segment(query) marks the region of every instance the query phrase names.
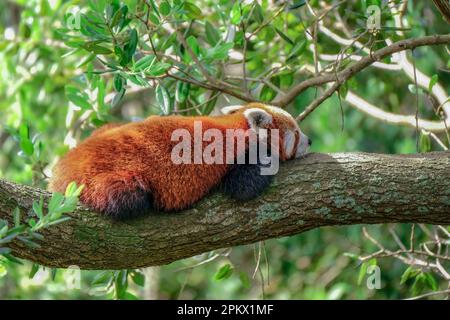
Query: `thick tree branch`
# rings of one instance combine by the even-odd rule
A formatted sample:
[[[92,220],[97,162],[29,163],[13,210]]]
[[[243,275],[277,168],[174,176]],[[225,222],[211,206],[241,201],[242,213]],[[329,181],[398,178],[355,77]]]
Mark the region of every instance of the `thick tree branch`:
[[[212,194],[192,209],[179,213],[151,213],[145,217],[124,222],[116,222],[81,207],[70,215],[72,219],[62,224],[53,226],[43,231],[44,238],[39,249],[30,249],[20,242],[13,242],[11,246],[15,255],[47,266],[62,267],[73,265],[89,269],[122,269],[164,264],[215,249],[252,243],[261,240],[296,234],[318,227],[354,224],[367,224],[401,222],[411,222],[437,224],[450,224],[450,151],[416,155],[384,155],[359,153],[337,154],[310,154],[305,159],[287,162],[282,165],[273,185],[264,195],[255,200],[244,203],[235,202],[220,194]],[[0,218],[12,221],[11,211],[18,205],[24,214],[30,211],[31,203],[42,195],[48,200],[49,194],[41,190],[0,180]]]
[[[450,44],[450,34],[444,35],[437,35],[408,39],[399,41],[376,51],[356,62],[339,72],[327,74],[322,76],[312,78],[299,83],[290,89],[286,94],[286,95],[273,102],[274,105],[281,106],[285,106],[292,102],[298,95],[308,88],[314,86],[322,85],[327,83],[336,81],[341,84],[357,73],[374,63],[397,52],[416,48],[421,46],[447,44]]]

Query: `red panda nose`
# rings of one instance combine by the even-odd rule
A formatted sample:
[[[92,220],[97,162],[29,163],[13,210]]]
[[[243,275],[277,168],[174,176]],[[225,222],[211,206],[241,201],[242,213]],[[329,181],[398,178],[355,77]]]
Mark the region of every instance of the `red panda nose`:
[[[308,145],[311,146],[312,145],[312,141],[309,137],[308,139]]]

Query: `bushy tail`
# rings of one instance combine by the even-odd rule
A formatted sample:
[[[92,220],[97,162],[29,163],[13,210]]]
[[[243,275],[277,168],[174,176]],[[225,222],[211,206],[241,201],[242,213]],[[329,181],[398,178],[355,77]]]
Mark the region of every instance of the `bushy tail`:
[[[116,194],[112,193],[109,195],[109,199],[105,208],[104,209],[104,213],[114,219],[118,220],[122,220],[139,216],[149,212],[153,207],[153,199],[151,194],[141,189],[135,189],[137,190],[123,191]]]
[[[144,185],[140,183],[132,176],[119,173],[113,175],[109,174],[99,175],[95,176],[86,186],[80,198],[82,202],[92,209],[97,210],[114,219],[121,220],[139,216],[149,212],[153,207],[153,197],[150,191],[146,189]]]

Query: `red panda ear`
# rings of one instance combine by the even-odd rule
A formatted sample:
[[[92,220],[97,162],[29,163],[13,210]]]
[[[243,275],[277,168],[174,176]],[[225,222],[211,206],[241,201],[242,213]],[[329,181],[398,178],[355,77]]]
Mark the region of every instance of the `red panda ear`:
[[[230,105],[232,106],[227,106],[222,108],[221,111],[225,115],[234,113],[239,110],[243,108],[243,106],[241,105]]]
[[[272,124],[273,119],[271,114],[264,110],[259,108],[249,108],[251,109],[246,109],[243,113],[247,120],[248,124],[250,128],[255,130],[256,132],[260,128],[266,128],[271,124]]]

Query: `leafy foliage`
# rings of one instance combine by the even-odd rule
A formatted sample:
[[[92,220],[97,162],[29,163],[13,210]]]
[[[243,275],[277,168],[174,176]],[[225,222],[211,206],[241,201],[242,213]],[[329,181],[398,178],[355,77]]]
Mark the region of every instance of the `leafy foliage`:
[[[308,7],[319,13],[336,5],[321,21],[340,36],[355,37],[374,50],[380,48],[387,37],[394,41],[400,39],[399,30],[411,37],[448,32],[448,27],[430,1],[409,1],[404,17],[408,27],[403,31],[395,27],[395,18],[381,0],[328,1],[288,1],[285,5],[270,1],[109,0],[63,1],[14,0],[0,3],[0,42],[0,177],[44,188],[54,162],[94,129],[108,122],[139,120],[153,114],[172,114],[193,115],[214,113],[218,107],[242,102],[234,96],[218,90],[226,83],[229,90],[240,95],[250,94],[256,99],[272,103],[293,85],[315,74],[314,40],[306,35],[317,20]],[[218,251],[159,268],[159,282],[152,282],[144,276],[148,270],[81,271],[81,289],[66,290],[67,270],[53,271],[40,278],[43,268],[26,263],[17,266],[6,245],[14,239],[32,246],[39,245],[40,229],[66,221],[66,214],[75,208],[80,189],[72,184],[65,195],[55,193],[47,206],[37,198],[31,217],[17,208],[14,212],[14,224],[0,222],[0,254],[5,258],[0,261],[0,297],[31,298],[105,298],[128,299],[142,298],[150,286],[156,286],[161,298],[260,298],[263,284],[267,298],[337,299],[342,298],[398,298],[446,287],[447,283],[424,268],[407,268],[387,258],[375,261],[382,271],[383,289],[373,291],[365,287],[363,279],[370,262],[361,264],[342,252],[352,252],[354,256],[373,250],[373,245],[365,240],[357,226],[334,229],[326,228],[291,237],[266,242],[267,262],[261,257],[258,272],[254,272],[256,261],[251,247],[234,248],[231,255]],[[426,118],[438,120],[429,93],[439,84],[449,87],[449,74],[443,70],[450,62],[444,49],[424,48],[415,51],[415,65],[432,78],[427,88],[417,88],[411,80],[394,72],[369,68],[347,82],[302,123],[302,128],[314,141],[313,152],[360,151],[390,153],[407,153],[432,151],[440,148],[427,132],[421,132],[416,143],[416,130],[383,123],[351,108],[343,102],[349,91],[353,91],[386,111],[403,114],[415,114],[416,92],[420,98],[418,114]],[[286,109],[296,116],[319,94],[316,88],[310,88],[298,96]],[[317,35],[317,54],[339,54],[343,48],[320,31]],[[372,5],[380,5],[382,28],[374,33],[366,30],[367,8]],[[379,239],[390,244],[390,234],[387,227],[371,227],[371,232]],[[398,226],[397,231],[403,243],[409,241],[409,226]],[[416,242],[427,241],[427,232],[417,231]],[[350,46],[343,54],[362,54]],[[242,68],[245,59],[247,81],[243,81]],[[351,63],[347,59],[342,61],[341,68]]]

